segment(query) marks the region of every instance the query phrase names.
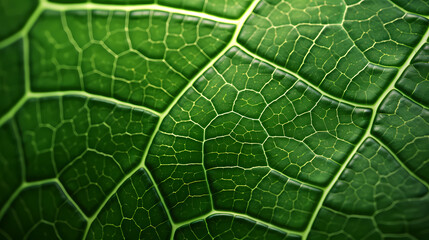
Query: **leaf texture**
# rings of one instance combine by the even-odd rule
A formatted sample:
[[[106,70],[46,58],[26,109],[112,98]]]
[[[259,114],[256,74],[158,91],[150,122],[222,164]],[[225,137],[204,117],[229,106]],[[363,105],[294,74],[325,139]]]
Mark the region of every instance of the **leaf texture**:
[[[0,239],[364,239],[425,239],[429,234],[429,80],[429,3],[424,0],[194,0],[52,0],[22,1],[0,0],[0,20],[6,24],[0,32]]]

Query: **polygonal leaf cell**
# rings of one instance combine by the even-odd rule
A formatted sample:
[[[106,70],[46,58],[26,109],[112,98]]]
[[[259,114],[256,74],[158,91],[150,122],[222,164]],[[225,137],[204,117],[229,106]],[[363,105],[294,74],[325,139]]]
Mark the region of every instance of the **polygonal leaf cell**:
[[[195,221],[187,225],[185,225],[176,230],[174,239],[178,240],[187,239],[191,240],[228,239],[263,239],[294,240],[302,239],[298,236],[293,234],[288,234],[268,226],[245,218],[246,217],[228,214],[216,214],[210,216],[205,219]]]
[[[425,43],[419,50],[416,54],[412,60],[410,65],[406,68],[404,72],[396,84],[396,87],[418,102],[424,104],[429,108],[429,94],[428,96],[429,88],[429,43]]]
[[[189,89],[165,119],[151,146],[146,162],[160,188],[174,219],[181,221],[204,214],[211,209],[211,200],[215,209],[219,209],[244,213],[276,225],[298,229],[304,229],[321,195],[321,188],[331,180],[367,127],[371,110],[352,107],[322,96],[318,92],[291,76],[251,57],[237,48],[232,48]],[[191,213],[184,210],[191,207],[198,210]]]
[[[135,11],[131,12],[113,11],[82,11],[61,12],[45,11],[30,32],[30,36],[32,89],[36,91],[81,90],[110,97],[127,102],[144,105],[158,111],[163,111],[177,95],[190,79],[223,48],[230,39],[234,30],[233,26],[195,17],[156,11]]]
[[[394,235],[401,236],[405,239],[424,239],[429,233],[428,227],[429,221],[429,198],[428,185],[418,181],[409,170],[403,168],[388,151],[373,139],[369,137],[359,149],[328,195],[317,217],[308,239],[384,239]]]
[[[346,5],[341,1],[285,1],[263,0],[258,5],[245,24],[237,41],[253,52],[263,57],[295,72],[327,92],[337,97],[357,102],[368,103],[373,103],[391,80],[397,69],[386,66],[397,66],[403,63],[426,31],[428,20],[419,16],[402,12],[387,1],[346,1]]]
[[[372,133],[387,145],[399,159],[415,173],[428,183],[429,179],[429,111],[426,107],[420,106],[409,99],[403,96],[398,91],[391,91],[386,97],[382,103],[377,113],[372,130]]]
[[[413,12],[419,14],[425,15],[429,15],[429,2],[428,2],[424,0],[391,0],[399,6],[405,9],[405,10]]]
[[[83,216],[67,198],[56,183],[41,184],[43,185],[29,187],[20,192],[20,193],[13,202],[0,222],[0,238],[5,239],[82,239],[86,225],[86,221]]]
[[[164,208],[147,173],[142,169],[140,169],[126,180],[118,190],[104,206],[91,226],[86,239],[169,239],[171,234],[171,226]]]
[[[213,196],[214,205],[216,209],[224,210],[248,214],[248,215],[276,225],[282,227],[299,230],[303,230],[308,222],[317,203],[320,199],[322,191],[316,188],[306,186],[290,179],[281,174],[266,167],[255,167],[247,169],[243,169],[238,167],[223,168],[219,168],[208,171],[208,178]]]
[[[388,1],[366,0],[357,5],[355,1],[347,1],[347,10],[344,19],[343,26],[356,45],[365,55],[369,61],[378,64],[390,66],[401,66],[423,36],[427,28],[429,21],[423,17],[405,12]]]
[[[191,89],[183,96],[166,117],[163,122],[151,145],[146,161],[146,165],[153,176],[172,216],[175,221],[181,221],[191,219],[210,211],[211,207],[211,201],[206,180],[204,167],[202,163],[202,148],[204,131],[199,122],[210,120],[214,113],[209,109],[207,110],[203,104],[206,100],[200,97]]]
[[[93,99],[75,96],[63,96],[37,99],[33,99],[27,102],[17,115],[17,120],[24,144],[24,148],[27,180],[37,180],[58,177],[69,193],[80,206],[86,214],[92,214],[108,194],[125,175],[139,164],[149,138],[152,133],[157,122],[157,117],[144,111]]]

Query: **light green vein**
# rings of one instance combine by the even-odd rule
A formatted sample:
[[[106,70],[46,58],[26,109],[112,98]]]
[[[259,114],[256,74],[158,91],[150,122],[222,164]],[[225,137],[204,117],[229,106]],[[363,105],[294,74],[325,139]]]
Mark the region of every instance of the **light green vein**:
[[[324,91],[317,86],[313,84],[309,81],[302,77],[296,73],[291,71],[286,68],[281,66],[266,59],[261,57],[258,55],[250,51],[244,46],[239,43],[235,44],[243,51],[247,54],[256,59],[260,61],[268,63],[276,68],[289,74],[293,76],[299,80],[303,82],[317,91],[324,96],[325,96],[341,103],[347,104],[355,107],[366,108],[373,108],[373,105],[367,104],[361,104],[342,99],[332,95]]]
[[[25,95],[10,109],[7,113],[0,117],[0,127],[7,121],[12,118],[19,109],[24,105],[27,100],[34,98],[54,97],[71,96],[81,96],[86,97],[91,99],[95,99],[112,103],[119,105],[130,107],[130,108],[145,111],[153,114],[159,117],[161,113],[147,107],[140,105],[130,103],[121,101],[110,97],[106,97],[101,95],[93,94],[87,92],[81,91],[70,91],[63,91],[41,92],[33,92],[27,91]]]
[[[232,41],[221,51],[203,68],[196,75],[193,79],[191,79],[178,95],[160,115],[159,114],[160,118],[149,141],[144,153],[140,164],[123,178],[123,180],[119,182],[115,188],[111,193],[100,206],[100,207],[88,220],[88,226],[85,232],[85,238],[87,234],[90,226],[109,199],[113,196],[122,184],[140,168],[145,168],[153,183],[155,189],[157,193],[160,198],[163,205],[166,210],[169,220],[173,227],[172,232],[173,232],[172,237],[173,240],[175,228],[177,230],[177,226],[174,222],[168,209],[164,199],[156,183],[153,178],[152,174],[146,169],[145,164],[145,160],[156,134],[159,130],[161,124],[167,115],[180,99],[203,73],[207,71],[220,57],[222,57],[231,46],[233,41]],[[239,32],[237,27],[234,34],[233,39],[237,37]],[[249,16],[245,14],[243,18]],[[243,24],[245,20],[240,20]]]
[[[344,170],[347,166],[357,151],[363,143],[368,137],[374,137],[371,135],[371,131],[377,112],[377,110],[385,98],[394,88],[395,84],[398,80],[418,51],[423,45],[427,40],[429,36],[429,27],[426,32],[420,41],[407,59],[401,67],[395,77],[389,85],[385,90],[380,96],[376,102],[372,107],[373,110],[370,123],[364,135],[359,142],[354,148],[347,159],[324,191],[322,197],[319,202],[315,210],[307,227],[304,232],[304,239],[307,239],[308,235],[315,220],[322,206],[324,201],[332,188],[339,178]]]
[[[32,14],[29,18],[25,25],[17,32],[13,34],[7,38],[0,41],[0,49],[5,47],[24,37],[29,31],[37,20],[43,11],[43,7],[39,2],[39,4]]]
[[[68,193],[65,189],[61,182],[56,178],[48,178],[50,179],[45,179],[37,181],[28,182],[24,182],[20,185],[6,202],[0,211],[0,219],[2,218],[11,205],[23,190],[30,187],[44,185],[42,184],[52,183],[56,183],[64,194],[67,199],[82,216],[84,218],[88,221],[88,218],[84,212],[83,212],[79,206]]]
[[[405,165],[398,157],[385,143],[375,136],[373,135],[371,135],[371,139],[372,138],[385,149],[388,151],[401,166],[404,169],[414,178],[416,179],[424,185],[429,191],[429,184],[418,176]]]
[[[233,212],[234,211],[216,210],[212,210],[212,211],[198,218],[192,219],[182,222],[179,224],[177,224],[177,228],[188,225],[196,221],[205,219],[210,216],[217,214],[226,214],[235,216],[239,216],[256,222],[265,225],[270,228],[283,232],[289,233],[302,236],[302,232],[296,231],[295,230],[282,228],[275,225],[256,218],[250,216],[245,214]]]
[[[119,11],[128,11],[151,10],[164,11],[166,12],[192,16],[208,19],[218,22],[232,24],[236,24],[240,21],[217,16],[205,13],[193,11],[177,8],[159,5],[157,4],[128,5],[117,5],[94,3],[89,3],[67,4],[61,4],[50,2],[46,0],[42,0],[42,5],[43,9],[48,10],[64,11],[75,10],[90,10],[94,9],[98,10]]]

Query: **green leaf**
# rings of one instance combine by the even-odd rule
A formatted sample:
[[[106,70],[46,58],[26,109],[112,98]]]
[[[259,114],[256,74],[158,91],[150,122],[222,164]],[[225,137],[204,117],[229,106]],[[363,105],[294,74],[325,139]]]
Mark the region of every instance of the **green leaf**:
[[[194,0],[49,0],[27,1],[0,0],[0,19],[5,25],[0,32],[0,239],[386,239],[425,239],[429,234],[429,73],[429,4],[424,0]]]

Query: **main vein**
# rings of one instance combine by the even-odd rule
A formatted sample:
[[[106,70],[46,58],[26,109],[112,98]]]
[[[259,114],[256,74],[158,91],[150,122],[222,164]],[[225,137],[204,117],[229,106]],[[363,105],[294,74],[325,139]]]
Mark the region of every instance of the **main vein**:
[[[145,168],[151,179],[154,184],[154,187],[157,193],[160,198],[162,203],[166,210],[169,220],[172,225],[172,232],[171,239],[173,239],[175,230],[183,224],[175,223],[169,211],[163,196],[160,191],[159,188],[153,178],[152,174],[146,169],[145,164],[145,160],[149,152],[150,147],[162,123],[165,118],[176,104],[179,100],[206,71],[221,57],[233,46],[236,44],[236,40],[241,29],[245,21],[256,6],[259,0],[255,0],[252,4],[243,15],[236,23],[236,28],[233,36],[231,41],[207,64],[198,73],[194,78],[192,78],[177,96],[169,105],[165,111],[160,114],[160,118],[148,143],[144,153],[140,164],[123,178],[123,179],[115,188],[106,198],[94,215],[89,218],[87,228],[85,232],[84,237],[87,235],[89,228],[91,224],[107,202],[116,192],[125,181],[134,174],[137,170],[141,168]],[[201,219],[200,217],[191,220]]]

